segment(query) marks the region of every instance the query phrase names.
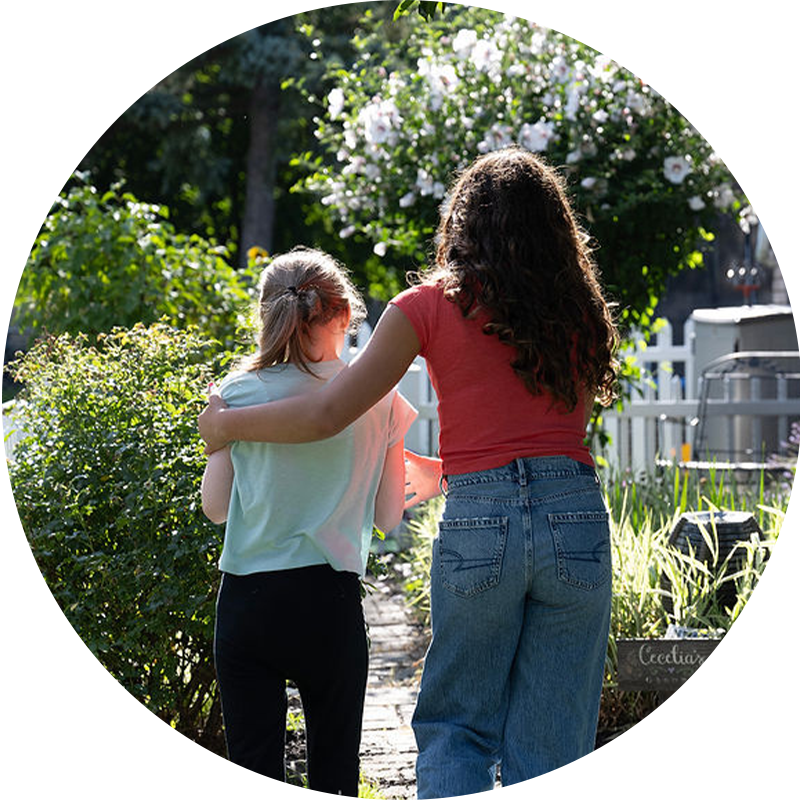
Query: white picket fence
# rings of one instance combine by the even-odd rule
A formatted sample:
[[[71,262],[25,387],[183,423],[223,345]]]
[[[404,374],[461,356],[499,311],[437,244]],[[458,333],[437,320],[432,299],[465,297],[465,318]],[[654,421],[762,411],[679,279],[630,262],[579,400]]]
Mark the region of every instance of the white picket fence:
[[[698,405],[700,376],[696,375],[693,343],[694,335],[694,323],[690,318],[684,326],[682,345],[675,345],[672,327],[668,322],[656,335],[655,340],[645,347],[641,338],[637,339],[633,353],[636,365],[642,370],[642,380],[635,386],[630,399],[621,411],[605,411],[602,415],[602,427],[608,438],[608,443],[599,453],[615,469],[630,470],[636,473],[650,469],[659,460],[688,460],[691,456],[691,445],[698,422]]]
[[[689,318],[684,327],[682,345],[675,346],[672,327],[667,323],[650,345],[636,349],[636,361],[643,371],[643,379],[621,411],[603,413],[603,428],[611,440],[600,453],[614,468],[640,473],[659,463],[680,463],[693,468],[713,466],[745,472],[788,463],[788,443],[793,423],[800,421],[800,354],[793,351],[749,351],[724,355],[705,364],[698,364],[695,355],[695,323]]]
[[[704,400],[702,375],[698,373],[694,352],[694,322],[690,319],[684,328],[683,343],[675,346],[671,327],[666,325],[649,346],[635,348],[636,361],[644,369],[645,377],[621,411],[605,411],[602,416],[602,427],[609,441],[598,453],[613,468],[638,474],[661,462],[691,462],[695,465],[709,459],[752,468],[785,449],[794,422],[800,421],[800,356],[791,353],[798,365],[794,371],[784,370],[777,378],[744,376],[737,374],[723,376],[716,391],[707,392]],[[406,437],[406,448],[425,455],[436,455],[438,445],[437,400],[423,359],[417,357],[399,384],[400,389],[420,413]],[[372,331],[365,324],[359,332],[356,344],[343,356],[349,361],[364,344]],[[11,404],[3,409],[4,433],[20,427]],[[6,456],[10,455],[20,431],[14,431],[5,442]]]
[[[597,452],[614,469],[629,470],[636,474],[651,470],[656,464],[670,462],[700,467],[708,460],[730,466],[734,463],[743,469],[756,468],[765,460],[782,452],[791,432],[791,423],[800,420],[800,370],[788,371],[771,380],[757,378],[745,381],[742,374],[726,376],[721,382],[722,388],[703,399],[703,364],[698,371],[694,351],[695,325],[690,318],[684,326],[682,344],[675,345],[672,327],[667,323],[648,346],[637,344],[634,354],[637,365],[643,369],[643,379],[621,411],[604,411],[601,425],[609,442]],[[423,359],[417,358],[400,384],[400,389],[421,412],[406,439],[408,449],[428,455],[435,455],[438,442],[438,424],[435,393],[431,387]],[[359,338],[360,347],[370,333],[366,327]],[[702,431],[703,441],[697,442]]]

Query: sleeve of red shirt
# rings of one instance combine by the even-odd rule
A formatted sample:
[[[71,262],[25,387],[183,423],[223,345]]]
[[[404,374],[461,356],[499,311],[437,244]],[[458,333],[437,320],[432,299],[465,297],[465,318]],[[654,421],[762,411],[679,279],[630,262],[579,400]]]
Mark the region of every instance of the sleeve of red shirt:
[[[400,309],[412,324],[420,344],[420,355],[425,358],[428,344],[431,340],[431,332],[435,324],[436,301],[439,291],[437,287],[426,285],[418,285],[404,291],[391,300],[391,304]]]

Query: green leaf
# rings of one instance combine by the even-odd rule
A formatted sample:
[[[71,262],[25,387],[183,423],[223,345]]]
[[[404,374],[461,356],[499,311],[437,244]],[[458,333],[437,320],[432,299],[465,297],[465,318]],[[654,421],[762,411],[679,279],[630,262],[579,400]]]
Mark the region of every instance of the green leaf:
[[[417,3],[417,0],[402,0],[397,6],[395,10],[393,18],[395,21],[404,15],[408,13],[411,8]]]

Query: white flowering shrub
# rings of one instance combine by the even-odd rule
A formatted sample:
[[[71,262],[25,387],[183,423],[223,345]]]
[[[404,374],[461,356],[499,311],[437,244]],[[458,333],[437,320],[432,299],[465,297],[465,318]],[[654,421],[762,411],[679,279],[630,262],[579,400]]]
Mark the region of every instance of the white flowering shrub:
[[[626,318],[646,327],[668,274],[702,264],[701,245],[712,238],[720,213],[735,215],[745,211],[745,202],[728,170],[701,136],[663,97],[621,66],[579,42],[528,21],[480,9],[446,6],[443,15],[430,23],[413,14],[402,38],[368,19],[355,42],[359,54],[356,63],[331,70],[328,96],[310,99],[325,109],[315,121],[317,136],[327,154],[304,183],[329,210],[342,237],[366,238],[387,264],[424,260],[437,220],[437,212],[453,173],[479,154],[516,142],[564,168],[579,211],[596,242],[605,284],[623,306]]]

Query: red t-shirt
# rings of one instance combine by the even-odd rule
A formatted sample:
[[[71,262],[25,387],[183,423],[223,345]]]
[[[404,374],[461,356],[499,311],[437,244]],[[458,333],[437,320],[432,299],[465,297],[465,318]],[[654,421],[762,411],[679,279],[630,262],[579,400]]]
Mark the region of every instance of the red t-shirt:
[[[433,285],[420,285],[404,291],[391,301],[410,321],[417,335],[437,397],[440,428],[439,451],[445,476],[489,469],[509,463],[516,458],[561,455],[594,465],[589,449],[585,444],[584,402],[582,397],[569,414],[546,393],[536,396],[530,393],[510,366],[517,352],[513,347],[501,343],[497,336],[484,334],[477,320],[464,318],[458,306],[446,299],[440,287]]]

